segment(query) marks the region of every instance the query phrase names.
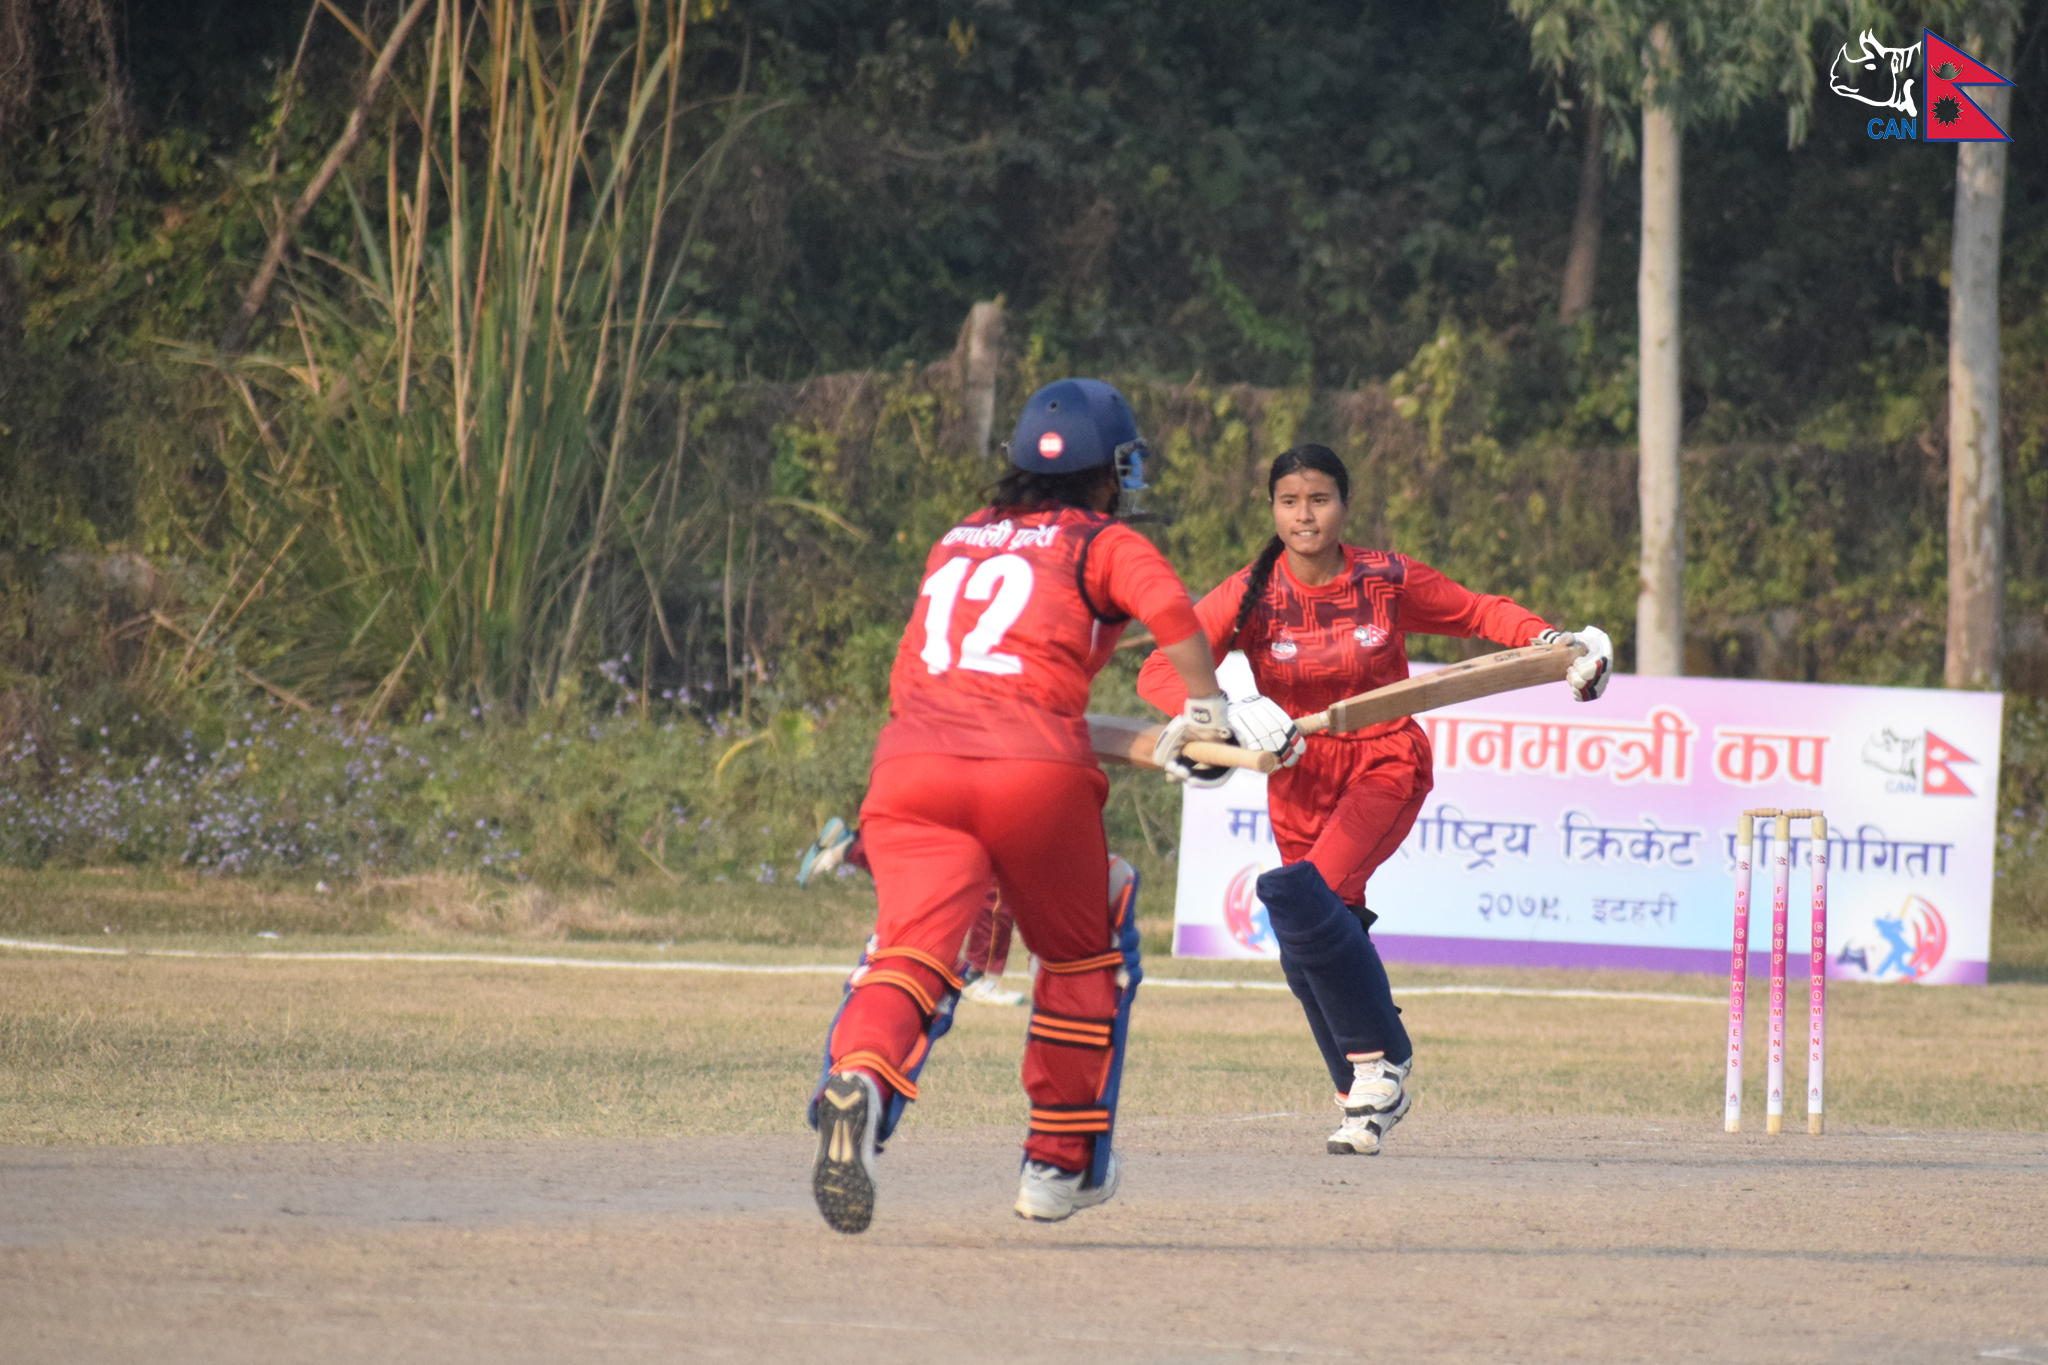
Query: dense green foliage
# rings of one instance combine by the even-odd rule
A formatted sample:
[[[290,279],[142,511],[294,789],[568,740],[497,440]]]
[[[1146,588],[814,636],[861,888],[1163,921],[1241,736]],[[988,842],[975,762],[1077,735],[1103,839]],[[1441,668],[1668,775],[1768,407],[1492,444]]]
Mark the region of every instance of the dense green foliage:
[[[1404,550],[1561,621],[1607,624],[1628,656],[1635,578],[1633,165],[1610,160],[1596,306],[1573,327],[1554,320],[1583,133],[1568,70],[1535,70],[1529,37],[1499,0],[1423,5],[1034,0],[953,8],[911,0],[692,0],[678,64],[659,60],[684,6],[627,0],[433,7],[369,118],[369,136],[305,223],[245,352],[216,348],[271,229],[339,135],[395,6],[297,9],[245,0],[129,6],[117,62],[71,19],[82,7],[20,5],[42,59],[20,101],[0,98],[0,730],[16,791],[130,777],[151,758],[205,770],[222,791],[256,780],[221,765],[252,701],[399,724],[491,705],[508,727],[497,754],[642,709],[658,734],[778,733],[833,704],[849,754],[873,718],[924,550],[993,474],[972,450],[954,337],[972,301],[1003,297],[1011,340],[998,381],[997,430],[1032,386],[1065,371],[1101,372],[1126,386],[1161,452],[1151,530],[1199,589],[1241,564],[1262,537],[1260,463],[1298,438],[1335,444],[1358,473],[1353,538]],[[1821,86],[1797,149],[1774,96],[1688,132],[1684,186],[1689,670],[1738,676],[1928,684],[1938,680],[1945,599],[1945,286],[1953,152],[1866,137],[1865,112]],[[2005,259],[2010,684],[2048,690],[2048,189],[2045,6],[2022,11]],[[589,875],[621,875],[660,809],[704,806],[703,773],[624,792],[590,759],[608,834]],[[739,876],[858,792],[852,767],[775,797],[774,832],[675,865]],[[2007,782],[2016,839],[2040,822],[2039,765],[2025,758]],[[142,844],[59,845],[18,857],[145,857]],[[377,818],[429,828],[411,794]],[[1158,814],[1126,784],[1124,823]],[[1847,35],[1816,26],[1816,63]],[[1123,665],[1102,694],[1130,701]]]
[[[725,638],[726,543],[738,574],[766,499],[798,496],[761,475],[772,444],[786,484],[802,432],[726,447],[717,470],[679,458],[677,400],[716,393],[721,414],[751,403],[749,381],[932,363],[974,299],[1002,295],[1033,372],[1101,370],[1175,384],[1304,386],[1318,405],[1404,374],[1397,393],[1445,452],[1488,442],[1519,468],[1607,463],[1630,443],[1634,194],[1627,165],[1611,169],[1606,245],[1592,319],[1561,329],[1552,318],[1575,181],[1576,129],[1558,73],[1537,73],[1522,28],[1493,0],[1429,7],[1213,3],[976,6],[964,12],[914,3],[696,5],[681,64],[682,102],[656,256],[678,262],[625,432],[587,413],[595,444],[627,441],[616,469],[627,491],[647,485],[638,506],[614,510],[600,486],[554,504],[568,510],[550,534],[601,543],[590,590],[602,596],[605,640],[476,626],[515,654],[568,644],[579,668],[637,645],[660,681],[710,683],[702,663],[751,640]],[[403,365],[385,340],[414,302],[393,291],[405,226],[445,265],[446,241],[481,202],[444,192],[455,163],[447,148],[413,215],[420,119],[450,68],[416,34],[369,138],[305,229],[252,354],[225,368],[208,361],[278,206],[303,185],[343,121],[370,56],[327,12],[208,0],[128,16],[126,125],[109,133],[103,67],[51,18],[35,96],[6,128],[0,165],[0,552],[14,635],[50,555],[120,547],[180,585],[165,605],[209,647],[327,694],[372,697],[415,640],[432,657],[446,617],[435,612],[457,543],[392,609],[380,575],[411,571],[407,505],[432,508],[429,474],[402,477],[396,501],[330,510],[357,525],[330,537],[308,506],[266,504],[264,481],[318,490],[375,483],[360,460],[456,447],[393,427]],[[1686,188],[1687,439],[1717,470],[1738,445],[1782,478],[1785,533],[1803,537],[1841,610],[1778,632],[1803,639],[1910,607],[1938,635],[1943,522],[1919,485],[1939,481],[1950,154],[1867,139],[1859,107],[1821,90],[1804,145],[1788,149],[1782,106],[1767,98],[1689,137]],[[2039,687],[2047,493],[2048,192],[2039,158],[2015,155],[2009,194],[2006,289],[2015,679]],[[1806,606],[1811,584],[1773,577],[1721,595],[1711,584],[1764,532],[1698,505],[1692,616],[1701,666],[1799,676],[1927,677],[1925,650],[1822,646],[1810,668],[1727,647],[1725,611]],[[451,657],[415,659],[396,699],[416,710],[465,694],[524,696],[501,664],[480,674]],[[587,61],[600,72],[660,27],[615,0]],[[407,410],[447,411],[456,378],[444,324],[412,362],[432,400]],[[1624,547],[1580,567],[1584,604],[1616,613],[1626,600]],[[844,588],[842,631],[888,625],[894,581]],[[1585,534],[1631,536],[1624,469],[1602,482]],[[884,557],[900,525],[871,525],[836,503],[776,513],[830,538],[829,513],[869,535]],[[598,174],[623,136],[627,100],[591,100]],[[2048,138],[2048,118],[2019,70],[2016,146]],[[491,35],[478,26],[464,100],[487,99]],[[461,159],[484,194],[492,146],[480,115]],[[562,563],[535,542],[534,592],[559,605]],[[2039,15],[2024,14],[2019,62],[2044,64]],[[323,375],[352,372],[343,401],[305,402]],[[1798,527],[1788,499],[1830,509],[1827,527]],[[1880,485],[1892,510],[1872,523],[1852,505]],[[565,230],[579,249],[598,225],[587,205]],[[1527,519],[1477,515],[1518,542]],[[1816,62],[1845,35],[1814,30]],[[215,638],[222,617],[258,634]],[[17,673],[45,667],[35,650],[12,661]],[[547,33],[559,13],[540,5],[531,22]]]

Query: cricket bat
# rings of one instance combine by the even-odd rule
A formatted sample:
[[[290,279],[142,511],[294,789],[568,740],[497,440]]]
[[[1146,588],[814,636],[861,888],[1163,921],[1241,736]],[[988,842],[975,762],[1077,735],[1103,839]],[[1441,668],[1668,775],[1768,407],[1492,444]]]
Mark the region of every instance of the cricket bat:
[[[1573,661],[1586,650],[1583,645],[1563,641],[1501,651],[1440,669],[1339,701],[1325,711],[1295,719],[1302,734],[1344,733],[1485,696],[1563,680]]]
[[[1163,727],[1141,719],[1090,713],[1087,717],[1092,747],[1098,759],[1111,763],[1154,769],[1153,751]],[[1279,755],[1218,742],[1197,741],[1186,744],[1182,754],[1192,762],[1222,767],[1250,769],[1264,773],[1274,772],[1279,766]]]

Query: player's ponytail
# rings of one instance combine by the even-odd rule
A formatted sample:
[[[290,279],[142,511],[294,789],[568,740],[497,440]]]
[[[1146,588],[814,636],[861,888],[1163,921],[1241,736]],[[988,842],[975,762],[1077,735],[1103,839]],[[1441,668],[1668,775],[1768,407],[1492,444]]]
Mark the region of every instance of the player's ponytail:
[[[1284,549],[1283,543],[1277,534],[1268,540],[1251,565],[1246,587],[1229,636],[1229,648],[1236,648],[1240,637],[1258,602],[1263,599],[1270,582],[1273,571]]]
[[[1341,501],[1348,505],[1350,492],[1348,470],[1333,450],[1320,444],[1307,444],[1290,449],[1275,458],[1269,470],[1268,489],[1270,499],[1282,477],[1307,470],[1321,473],[1334,480]],[[1282,540],[1276,534],[1264,546],[1250,568],[1245,592],[1228,638],[1234,648],[1258,603],[1265,597],[1275,567],[1284,549]]]

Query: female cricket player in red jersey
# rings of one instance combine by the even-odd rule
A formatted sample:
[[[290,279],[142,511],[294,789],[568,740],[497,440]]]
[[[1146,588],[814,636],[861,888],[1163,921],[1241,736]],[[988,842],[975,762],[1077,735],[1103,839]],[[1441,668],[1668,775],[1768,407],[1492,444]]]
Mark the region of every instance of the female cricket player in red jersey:
[[[1268,780],[1269,817],[1284,865],[1257,879],[1287,980],[1302,1005],[1346,1115],[1326,1144],[1331,1153],[1377,1154],[1384,1134],[1407,1112],[1413,1050],[1368,931],[1376,916],[1364,907],[1367,880],[1406,838],[1432,785],[1432,756],[1426,735],[1411,718],[1348,733],[1311,735],[1302,761]],[[1348,471],[1328,447],[1307,444],[1280,455],[1272,465],[1268,483],[1276,534],[1254,562],[1204,597],[1195,609],[1215,659],[1242,648],[1260,692],[1296,718],[1409,676],[1404,639],[1409,632],[1486,638],[1512,647],[1573,637],[1588,648],[1565,679],[1579,701],[1598,698],[1613,664],[1606,633],[1590,627],[1567,637],[1509,598],[1476,594],[1407,556],[1348,545],[1339,538],[1349,499]],[[1155,653],[1140,673],[1139,693],[1161,709],[1179,710],[1185,692],[1167,661]]]
[[[814,1196],[827,1223],[844,1233],[863,1231],[873,1216],[876,1152],[917,1090],[916,1075],[958,998],[961,942],[995,880],[1028,947],[1040,958],[1022,1073],[1032,1110],[1016,1210],[1021,1216],[1054,1221],[1112,1196],[1119,1176],[1110,1140],[1128,1005],[1139,975],[1130,893],[1112,900],[1101,811],[1108,787],[1092,751],[1084,715],[1090,685],[1132,617],[1151,629],[1184,700],[1155,750],[1163,768],[1182,781],[1196,772],[1179,753],[1190,739],[1231,739],[1234,729],[1187,591],[1160,552],[1110,515],[1123,485],[1140,487],[1144,447],[1123,396],[1097,380],[1061,380],[1032,395],[1011,441],[1011,469],[986,506],[946,533],[930,553],[918,602],[891,674],[891,717],[879,736],[860,829],[880,900],[874,936],[829,1035],[825,1077],[811,1104],[820,1139],[813,1175]],[[1293,728],[1272,702],[1239,709],[1267,730]]]

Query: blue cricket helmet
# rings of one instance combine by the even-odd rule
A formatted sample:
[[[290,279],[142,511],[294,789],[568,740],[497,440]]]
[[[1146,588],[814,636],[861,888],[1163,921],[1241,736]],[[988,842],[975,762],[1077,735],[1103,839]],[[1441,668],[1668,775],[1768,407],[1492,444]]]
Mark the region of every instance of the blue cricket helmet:
[[[1142,463],[1149,450],[1139,433],[1127,400],[1112,386],[1096,379],[1068,378],[1049,384],[1032,395],[1024,407],[1009,446],[1010,461],[1015,467],[1035,472],[1071,473],[1114,464],[1124,489],[1144,489]]]

